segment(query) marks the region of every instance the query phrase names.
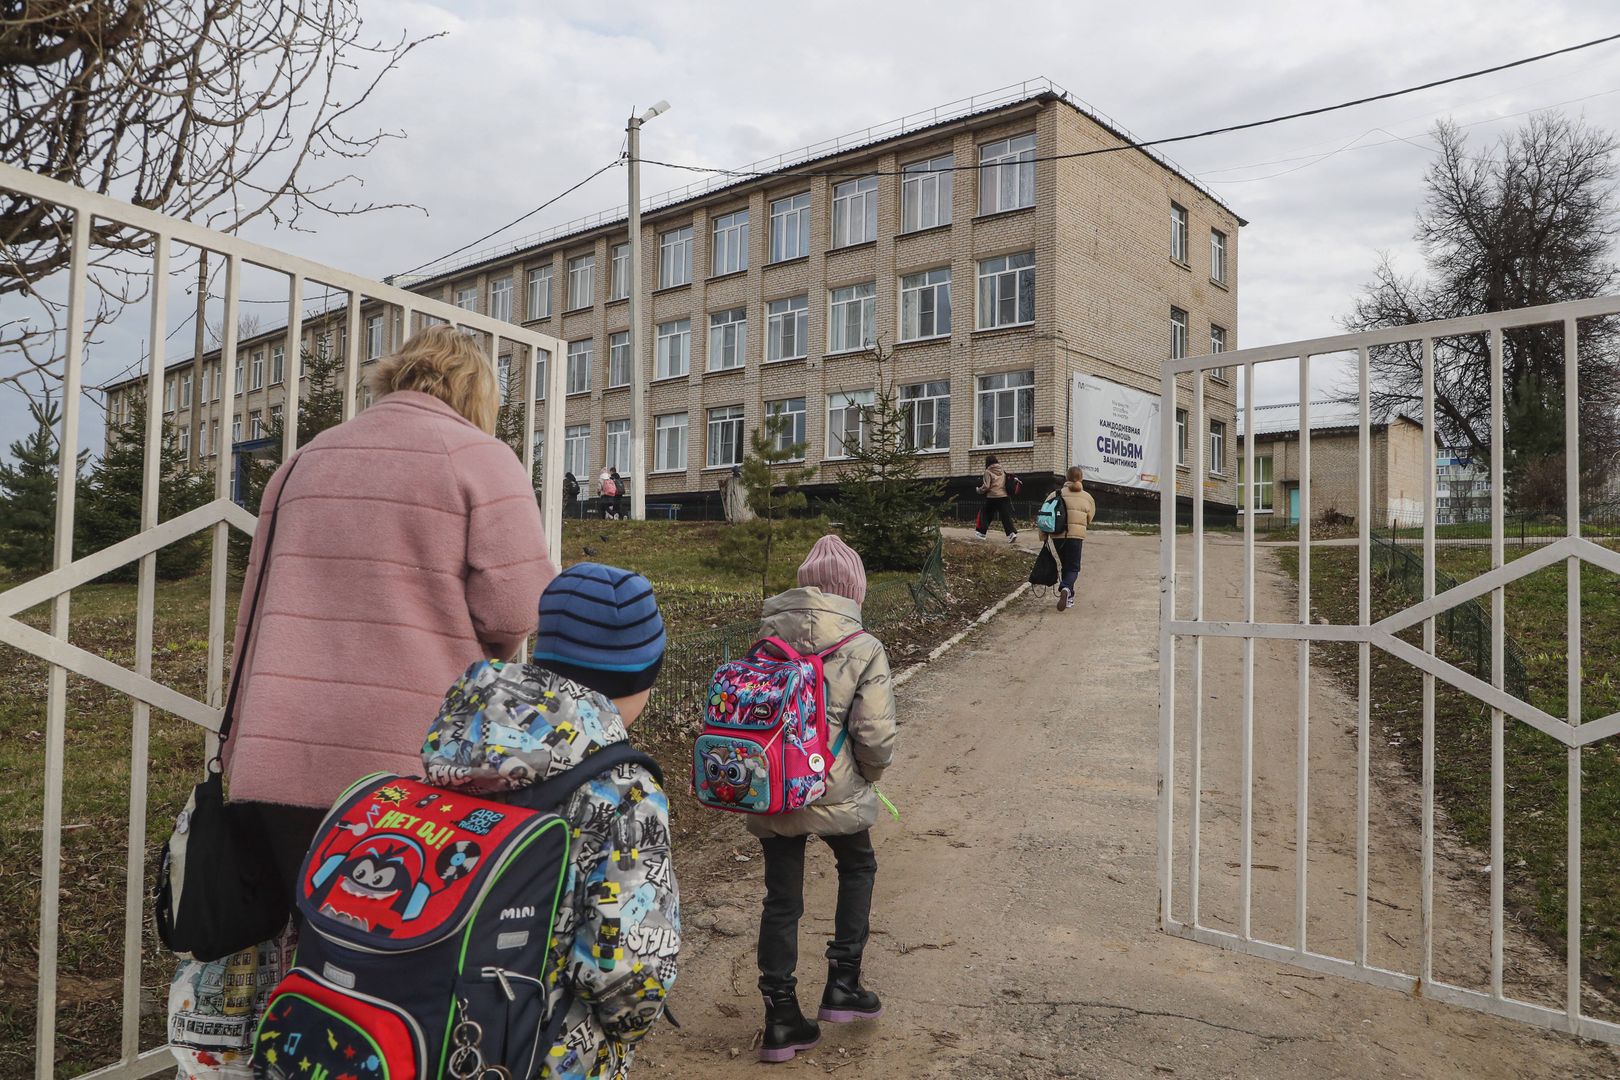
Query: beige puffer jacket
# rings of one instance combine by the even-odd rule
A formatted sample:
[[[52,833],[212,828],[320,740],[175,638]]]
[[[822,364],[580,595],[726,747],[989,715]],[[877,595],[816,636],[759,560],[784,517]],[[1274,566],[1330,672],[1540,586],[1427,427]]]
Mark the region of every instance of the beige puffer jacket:
[[[832,763],[827,793],[811,805],[785,815],[747,817],[747,826],[755,836],[848,835],[870,827],[878,817],[880,805],[874,785],[893,759],[897,741],[897,727],[889,661],[881,641],[864,633],[827,658],[824,667],[829,746],[847,727],[848,735]],[[852,600],[811,587],[793,589],[766,600],[761,636],[781,638],[801,653],[820,652],[862,628],[860,606]]]
[[[1006,487],[1007,477],[1004,467],[997,463],[986,467],[977,492],[987,498],[1004,498],[1009,495]]]
[[[1090,493],[1085,491],[1081,482],[1066,482],[1062,490],[1062,497],[1066,506],[1067,530],[1064,536],[1056,539],[1086,539],[1088,526],[1095,517],[1096,509],[1094,500]]]

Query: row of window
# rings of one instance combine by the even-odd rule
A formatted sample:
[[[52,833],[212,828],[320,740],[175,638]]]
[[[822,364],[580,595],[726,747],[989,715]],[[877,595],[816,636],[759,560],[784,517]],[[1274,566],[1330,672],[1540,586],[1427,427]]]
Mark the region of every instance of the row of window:
[[[1033,440],[1034,372],[1026,371],[981,376],[977,379],[975,449],[1029,445]],[[948,379],[902,386],[899,391],[908,444],[924,453],[950,450],[951,398]],[[826,400],[826,459],[847,459],[852,449],[866,446],[873,389],[832,393]],[[706,410],[704,468],[726,468],[741,464],[745,449],[745,408],[740,403]],[[659,414],[653,418],[653,473],[677,473],[687,471],[690,413]],[[765,402],[765,416],[773,421],[772,438],[779,450],[807,445],[807,399],[802,396]],[[564,429],[564,469],[579,478],[593,475],[590,424],[578,424]],[[630,420],[608,420],[602,468],[617,468],[624,476],[633,473],[630,451]],[[536,456],[543,457],[544,435],[536,434]]]
[[[215,419],[210,423],[200,425],[198,429],[197,458],[201,459],[218,454],[221,448],[220,436],[221,420]],[[263,438],[269,429],[264,414],[257,409],[249,413],[247,419],[251,439]],[[177,433],[178,448],[183,456],[189,457],[190,447],[190,425],[180,427]],[[242,441],[243,417],[237,416],[232,419],[231,440],[233,444]],[[270,407],[268,415],[270,425],[279,422],[282,415],[282,406],[276,405]]]
[[[1210,420],[1208,432],[1207,467],[1211,476],[1222,477],[1226,475],[1226,460],[1227,428],[1224,421]],[[1177,466],[1187,467],[1189,459],[1188,411],[1183,409],[1176,409]]]
[[[251,352],[251,358],[237,357],[235,378],[237,389],[258,390],[265,388],[265,350],[260,349]],[[165,381],[164,412],[174,412],[178,403],[178,408],[190,408],[193,400],[193,373],[186,372]],[[224,397],[223,370],[218,362],[206,366],[197,393],[201,405]],[[269,350],[269,385],[278,385],[285,380],[285,345],[276,345]]]
[[[1188,209],[1172,201],[1170,219],[1170,255],[1173,260],[1190,269],[1190,230]],[[1211,281],[1224,286],[1228,282],[1227,259],[1227,233],[1211,227],[1209,245],[1209,274]]]

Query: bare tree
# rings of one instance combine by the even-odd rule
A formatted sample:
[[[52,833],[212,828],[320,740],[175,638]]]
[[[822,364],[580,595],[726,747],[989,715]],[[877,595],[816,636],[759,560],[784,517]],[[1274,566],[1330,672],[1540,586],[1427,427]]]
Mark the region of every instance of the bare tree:
[[[1611,255],[1617,237],[1615,136],[1559,114],[1537,114],[1481,156],[1471,155],[1461,130],[1448,122],[1435,129],[1440,152],[1425,176],[1428,193],[1418,215],[1416,237],[1423,248],[1428,272],[1422,277],[1400,275],[1386,255],[1346,322],[1355,331],[1595,297],[1614,290],[1620,277]],[[1562,326],[1511,331],[1504,337],[1505,451],[1510,490],[1536,503],[1562,502],[1564,367]],[[1436,342],[1434,426],[1443,439],[1483,461],[1490,460],[1490,351],[1483,334]],[[1620,366],[1615,363],[1620,331],[1611,319],[1582,323],[1579,362],[1584,479],[1589,484],[1620,448]],[[1423,400],[1421,350],[1416,343],[1374,350],[1372,357],[1374,409],[1384,414],[1399,409],[1415,414]]]
[[[397,132],[355,128],[356,114],[386,74],[427,38],[378,41],[368,35],[355,0],[0,0],[0,160],[144,207],[230,231],[262,217],[296,230],[311,213],[350,215],[404,204],[380,204],[355,197],[362,180],[347,169]],[[42,283],[70,263],[72,212],[60,207],[0,191],[0,301],[20,297],[33,317],[13,313],[0,320],[0,384],[52,386],[62,378],[59,331],[65,307]],[[126,256],[150,252],[150,236],[98,220],[92,227],[92,333],[145,293],[144,262]]]

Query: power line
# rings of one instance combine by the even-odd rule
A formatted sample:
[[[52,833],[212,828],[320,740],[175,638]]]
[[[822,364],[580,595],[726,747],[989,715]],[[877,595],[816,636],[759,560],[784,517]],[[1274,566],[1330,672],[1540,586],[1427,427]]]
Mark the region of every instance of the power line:
[[[1132,150],[1138,150],[1252,129],[1356,107],[1476,78],[1620,40],[1619,33],[1469,72],[1335,104],[1297,111],[1264,119],[1222,126],[1201,131],[1146,141],[1127,140],[1116,145],[1081,151],[1030,157],[1017,162],[1058,161]],[[936,168],[931,166],[887,171],[864,169],[855,171],[821,170],[782,171],[774,170],[738,170],[642,158],[644,163],[687,171],[738,177],[772,176],[777,177],[861,177],[878,175],[897,176],[939,172],[978,171],[982,165],[954,165]]]

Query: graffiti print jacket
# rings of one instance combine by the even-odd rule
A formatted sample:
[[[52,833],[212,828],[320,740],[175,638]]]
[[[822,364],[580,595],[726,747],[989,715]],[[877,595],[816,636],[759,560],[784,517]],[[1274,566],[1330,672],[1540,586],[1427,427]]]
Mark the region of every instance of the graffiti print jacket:
[[[680,940],[678,887],[671,863],[667,795],[644,767],[630,763],[592,780],[575,794],[563,812],[573,827],[571,860],[555,925],[549,1008],[553,1010],[568,1002],[561,1043],[539,1075],[546,1080],[619,1080],[630,1071],[634,1048],[663,1012],[666,995],[675,981]],[[570,768],[606,746],[628,740],[626,730],[611,700],[536,665],[491,661],[474,664],[450,690],[422,752],[427,778],[437,785],[484,792],[527,785]]]

